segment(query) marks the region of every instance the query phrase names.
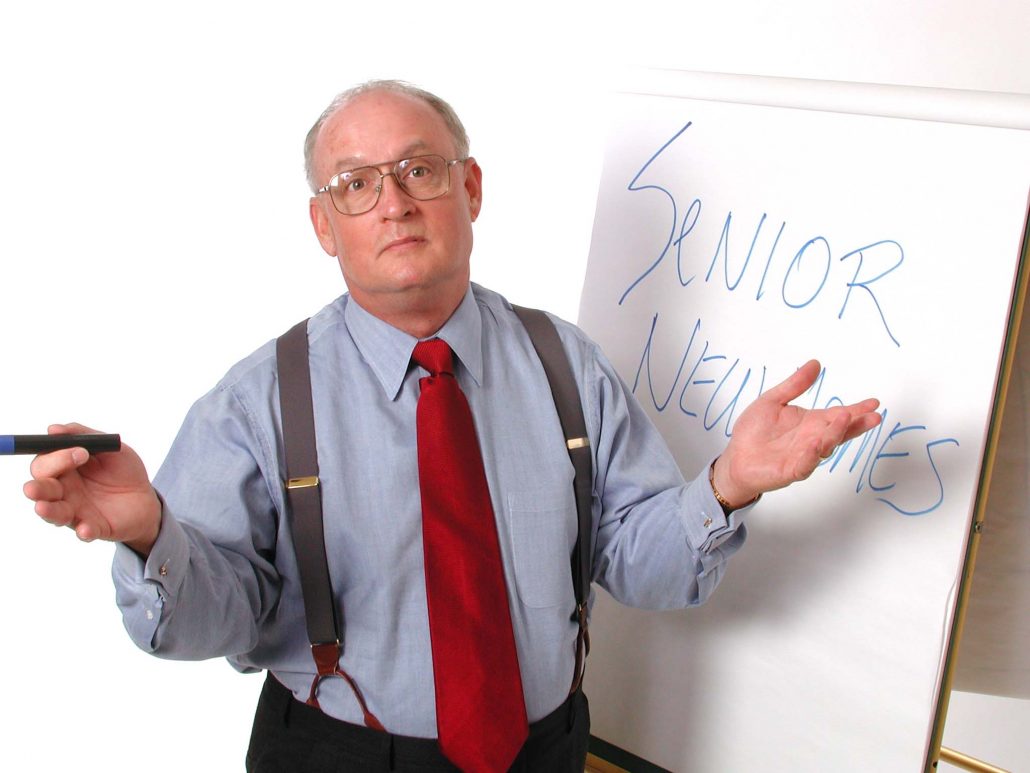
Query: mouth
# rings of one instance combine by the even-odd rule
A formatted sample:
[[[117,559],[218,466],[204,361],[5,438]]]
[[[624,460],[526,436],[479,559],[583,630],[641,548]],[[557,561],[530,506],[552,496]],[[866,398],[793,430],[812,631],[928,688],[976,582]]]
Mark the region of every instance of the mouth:
[[[414,236],[406,236],[389,241],[382,250],[383,253],[393,250],[398,250],[403,249],[421,244],[424,240],[422,238]]]

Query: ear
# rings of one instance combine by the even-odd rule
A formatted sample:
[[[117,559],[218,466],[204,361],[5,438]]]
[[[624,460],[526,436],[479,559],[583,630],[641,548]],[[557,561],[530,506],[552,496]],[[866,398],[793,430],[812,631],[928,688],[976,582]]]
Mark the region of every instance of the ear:
[[[465,178],[464,187],[469,199],[469,203],[471,216],[471,220],[475,222],[481,209],[482,203],[482,171],[475,159],[470,157],[465,163]]]
[[[324,251],[330,256],[337,257],[339,252],[336,238],[331,225],[329,215],[325,209],[324,204],[316,195],[309,199],[309,215],[316,235]]]

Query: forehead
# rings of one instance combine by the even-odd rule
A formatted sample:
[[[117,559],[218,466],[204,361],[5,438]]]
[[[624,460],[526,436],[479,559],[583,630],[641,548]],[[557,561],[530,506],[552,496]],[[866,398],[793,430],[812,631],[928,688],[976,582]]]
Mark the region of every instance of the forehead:
[[[382,91],[374,91],[357,96],[334,113],[325,121],[316,139],[314,159],[317,168],[328,175],[358,164],[391,161],[415,153],[436,153],[452,159],[455,152],[453,140],[441,116],[430,106],[420,99],[404,94]]]

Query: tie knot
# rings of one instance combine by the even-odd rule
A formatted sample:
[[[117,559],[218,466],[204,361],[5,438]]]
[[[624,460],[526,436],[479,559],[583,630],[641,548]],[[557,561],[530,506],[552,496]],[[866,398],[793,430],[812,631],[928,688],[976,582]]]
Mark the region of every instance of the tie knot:
[[[419,365],[430,372],[434,376],[444,373],[453,375],[453,363],[451,349],[446,342],[438,338],[417,343],[412,354],[412,359]]]

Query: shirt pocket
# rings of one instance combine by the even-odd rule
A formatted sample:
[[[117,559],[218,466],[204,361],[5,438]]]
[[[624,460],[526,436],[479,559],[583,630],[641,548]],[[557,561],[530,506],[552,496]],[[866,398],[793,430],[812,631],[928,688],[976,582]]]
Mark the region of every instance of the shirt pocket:
[[[508,498],[508,516],[515,577],[519,598],[526,607],[539,608],[566,605],[571,610],[575,607],[571,568],[571,552],[575,542],[577,522],[571,488],[567,496],[544,496],[539,492],[510,494]]]

